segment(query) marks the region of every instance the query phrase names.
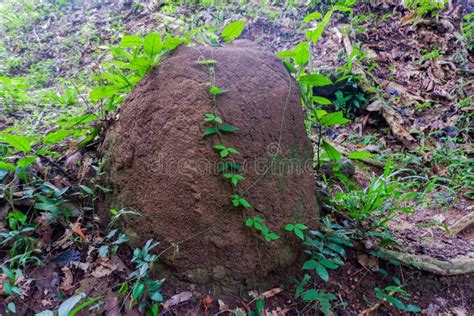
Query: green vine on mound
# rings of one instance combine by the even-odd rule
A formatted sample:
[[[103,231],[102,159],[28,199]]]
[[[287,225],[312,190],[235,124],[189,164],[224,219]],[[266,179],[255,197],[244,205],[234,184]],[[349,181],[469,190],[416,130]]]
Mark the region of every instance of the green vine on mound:
[[[212,113],[206,113],[203,119],[205,124],[209,126],[203,133],[203,137],[217,136],[218,140],[212,147],[218,154],[221,161],[219,168],[219,172],[225,180],[229,182],[232,188],[231,203],[234,208],[239,208],[248,211],[253,209],[252,205],[243,197],[243,193],[239,193],[239,185],[245,180],[245,176],[240,173],[241,167],[239,164],[231,160],[231,158],[241,153],[235,148],[227,145],[225,141],[225,135],[230,135],[238,131],[239,128],[226,123],[224,119],[218,115],[218,96],[227,92],[216,85],[215,66],[217,61],[210,59],[199,60],[198,64],[207,66],[208,68],[211,80],[210,85],[209,92],[212,98],[212,102],[213,106]],[[266,241],[274,241],[280,237],[275,233],[270,231],[263,218],[255,216],[248,216],[245,221],[245,226],[261,233]]]

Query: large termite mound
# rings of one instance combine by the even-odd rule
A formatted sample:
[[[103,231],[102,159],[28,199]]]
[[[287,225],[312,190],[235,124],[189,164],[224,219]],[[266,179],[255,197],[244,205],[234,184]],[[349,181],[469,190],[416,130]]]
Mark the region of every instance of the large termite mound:
[[[127,217],[123,224],[128,233],[142,243],[149,239],[161,242],[161,250],[169,248],[160,259],[177,276],[198,284],[213,284],[253,286],[259,281],[269,277],[272,272],[293,263],[301,253],[298,240],[282,228],[289,223],[303,223],[314,228],[318,214],[312,170],[312,148],[306,134],[297,86],[278,59],[249,42],[240,41],[224,47],[180,47],[145,77],[124,102],[117,119],[105,135],[104,150],[109,186],[113,191],[106,198],[108,208],[134,209],[142,215]],[[203,132],[211,126],[203,120],[206,113],[213,113],[214,106],[209,89],[214,77],[216,86],[225,92],[217,96],[217,113],[227,124],[240,128],[235,133],[222,134],[223,142],[241,152],[234,159],[242,168],[239,172],[247,178],[234,188],[219,172],[220,157],[212,146],[221,142],[217,135],[203,137]],[[263,217],[270,230],[281,236],[277,241],[265,242],[261,234],[244,226],[245,218],[254,216]],[[232,196],[235,192],[246,198],[253,206],[252,210],[232,207]]]

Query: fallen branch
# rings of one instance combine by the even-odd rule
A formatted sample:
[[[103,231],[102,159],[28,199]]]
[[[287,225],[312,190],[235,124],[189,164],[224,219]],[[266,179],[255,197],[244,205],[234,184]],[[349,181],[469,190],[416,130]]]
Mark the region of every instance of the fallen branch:
[[[474,224],[474,212],[472,212],[464,216],[457,221],[451,226],[449,227],[449,231],[452,235],[456,235],[470,226]]]
[[[407,266],[415,267],[421,270],[445,276],[450,276],[466,274],[474,272],[474,258],[464,256],[445,261],[434,258],[430,256],[411,254],[379,248],[380,251],[385,257],[396,260]]]

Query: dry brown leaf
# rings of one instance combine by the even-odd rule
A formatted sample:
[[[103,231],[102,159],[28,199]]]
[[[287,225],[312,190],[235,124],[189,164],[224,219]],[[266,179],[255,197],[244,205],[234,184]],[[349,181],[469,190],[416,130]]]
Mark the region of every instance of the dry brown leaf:
[[[87,238],[83,231],[82,230],[79,222],[74,223],[70,224],[70,227],[74,232],[85,240],[87,240]]]
[[[60,286],[60,289],[66,292],[67,291],[69,291],[73,286],[73,275],[71,271],[68,267],[64,267],[60,269],[64,273],[64,277]]]
[[[370,270],[371,271],[375,272],[379,270],[378,258],[364,254],[362,254],[358,256],[358,262],[365,268]]]
[[[98,278],[102,278],[103,277],[108,276],[112,273],[112,269],[106,267],[101,265],[102,266],[99,266],[91,273],[94,277]]]
[[[186,291],[174,295],[164,303],[160,304],[166,309],[175,306],[183,302],[189,301],[192,297],[192,292],[188,291]]]
[[[282,292],[283,290],[280,288],[274,288],[270,290],[263,293],[262,293],[261,297],[264,297],[262,298],[267,299],[276,295]]]

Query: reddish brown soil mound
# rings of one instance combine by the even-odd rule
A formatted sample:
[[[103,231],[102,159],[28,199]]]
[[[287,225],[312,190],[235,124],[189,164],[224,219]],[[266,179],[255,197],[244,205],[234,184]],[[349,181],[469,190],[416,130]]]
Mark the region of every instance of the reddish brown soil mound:
[[[141,243],[151,238],[161,242],[162,249],[172,246],[160,259],[180,277],[199,284],[218,283],[233,287],[238,284],[253,286],[270,272],[295,262],[299,251],[295,237],[285,233],[283,228],[285,224],[300,222],[314,227],[318,213],[311,164],[313,152],[305,131],[297,87],[278,59],[248,42],[241,41],[221,48],[201,47],[180,47],[157,68],[149,73],[130,95],[122,107],[119,118],[107,134],[104,149],[113,193],[108,198],[109,207],[137,209],[143,216],[128,218],[124,223],[129,234],[138,237]],[[219,157],[211,146],[219,141],[216,136],[202,138],[203,131],[208,127],[203,120],[204,114],[212,112],[213,106],[209,89],[210,75],[207,66],[198,63],[199,59],[216,59],[216,86],[229,91],[216,97],[220,114],[226,123],[238,127],[240,131],[224,135],[225,143],[238,149],[240,154],[235,161],[244,166],[242,173],[246,177],[238,191],[256,208],[251,212],[231,207],[232,188],[217,172]],[[282,237],[274,242],[267,242],[244,225],[245,217],[254,215],[265,218],[271,231],[278,233]]]

